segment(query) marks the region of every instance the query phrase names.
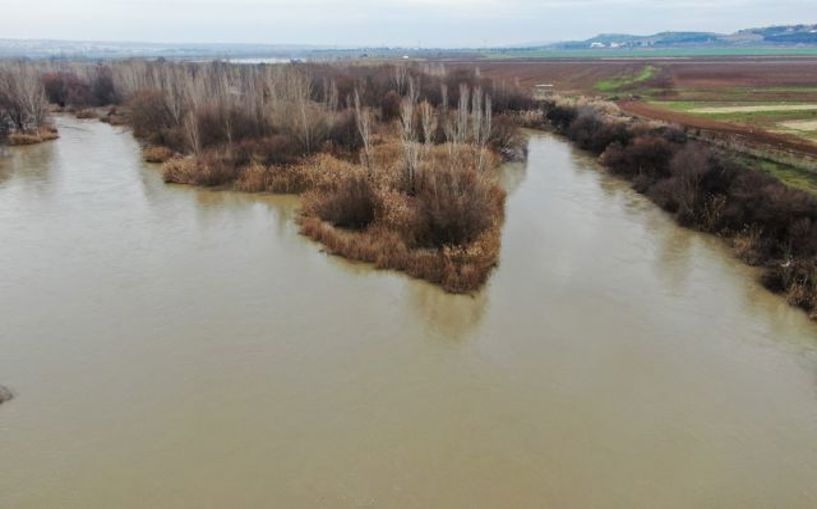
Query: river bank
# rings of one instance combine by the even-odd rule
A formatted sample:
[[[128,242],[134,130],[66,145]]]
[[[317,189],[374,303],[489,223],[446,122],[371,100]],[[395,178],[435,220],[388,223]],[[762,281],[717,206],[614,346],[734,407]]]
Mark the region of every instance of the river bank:
[[[624,114],[612,103],[583,98],[555,98],[544,103],[546,122],[581,148],[595,155],[606,170],[631,183],[632,187],[671,215],[680,225],[715,235],[731,245],[737,257],[751,265],[762,267],[762,282],[770,290],[784,296],[789,303],[806,311],[813,318],[817,318],[817,197],[807,191],[791,187],[753,167],[728,148],[700,142],[678,126],[650,123]]]

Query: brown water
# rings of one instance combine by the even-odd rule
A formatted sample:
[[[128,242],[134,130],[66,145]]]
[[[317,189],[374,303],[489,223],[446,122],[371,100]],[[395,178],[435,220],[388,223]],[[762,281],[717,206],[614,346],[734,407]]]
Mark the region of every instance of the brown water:
[[[329,257],[296,233],[294,199],[206,191],[164,185],[155,169],[141,164],[138,147],[131,136],[103,124],[62,118],[59,142],[13,151],[0,170],[0,381],[18,394],[0,409],[0,508],[444,507],[665,508],[817,508],[817,326],[754,283],[753,271],[732,260],[717,241],[676,227],[667,217],[555,137],[533,134],[529,164],[506,169],[509,197],[501,263],[484,292],[473,298],[447,295],[430,285]]]

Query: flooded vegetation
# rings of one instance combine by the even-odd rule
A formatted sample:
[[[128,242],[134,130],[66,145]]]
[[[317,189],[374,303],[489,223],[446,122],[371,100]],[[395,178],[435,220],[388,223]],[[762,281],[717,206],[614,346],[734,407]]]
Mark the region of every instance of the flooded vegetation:
[[[497,182],[496,171],[503,160],[524,159],[524,141],[509,114],[534,105],[528,94],[516,87],[483,79],[476,70],[449,72],[441,66],[307,64],[291,65],[237,65],[224,62],[196,63],[134,61],[95,66],[79,63],[61,65],[61,70],[43,70],[44,87],[51,103],[74,109],[78,118],[88,118],[87,106],[113,105],[103,120],[121,119],[145,145],[145,161],[162,163],[165,182],[260,192],[305,194],[300,220],[302,233],[323,244],[333,253],[383,269],[395,269],[434,283],[453,293],[471,293],[484,285],[497,262],[505,194]]]
[[[125,128],[59,116],[60,139],[52,143],[9,149],[10,157],[0,160],[0,309],[0,382],[14,388],[16,399],[0,407],[0,507],[98,507],[282,506],[495,507],[765,507],[812,508],[817,500],[817,359],[815,323],[758,284],[756,269],[737,263],[719,239],[678,227],[670,217],[557,137],[531,132],[528,161],[498,168],[497,181],[507,195],[498,266],[484,288],[470,296],[452,295],[431,284],[324,253],[300,233],[296,220],[302,198],[166,185],[159,166],[143,163],[141,147]]]

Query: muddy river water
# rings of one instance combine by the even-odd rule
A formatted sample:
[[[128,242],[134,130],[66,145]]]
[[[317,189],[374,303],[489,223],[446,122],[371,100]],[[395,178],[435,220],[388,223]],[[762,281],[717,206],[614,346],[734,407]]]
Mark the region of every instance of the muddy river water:
[[[96,122],[59,118],[61,138],[54,143],[12,150],[0,164],[0,383],[14,390],[16,398],[0,407],[0,508],[449,507],[660,508],[817,508],[817,326],[756,283],[754,271],[736,262],[717,240],[685,230],[560,139],[541,133],[531,135],[529,162],[506,168],[503,177],[509,193],[501,262],[484,291],[473,297],[451,296],[428,284],[331,257],[296,232],[297,199],[210,191],[164,184],[156,168],[142,164],[138,145],[127,132]]]

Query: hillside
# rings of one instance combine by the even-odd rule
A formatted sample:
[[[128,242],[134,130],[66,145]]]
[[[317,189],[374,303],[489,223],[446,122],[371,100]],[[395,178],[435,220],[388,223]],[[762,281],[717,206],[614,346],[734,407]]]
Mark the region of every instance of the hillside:
[[[789,25],[746,29],[730,34],[723,34],[708,32],[663,32],[646,36],[626,34],[602,34],[586,40],[562,42],[540,47],[542,49],[556,50],[619,49],[640,49],[655,48],[659,49],[699,47],[706,48],[774,47],[785,46],[817,46],[817,25]]]

